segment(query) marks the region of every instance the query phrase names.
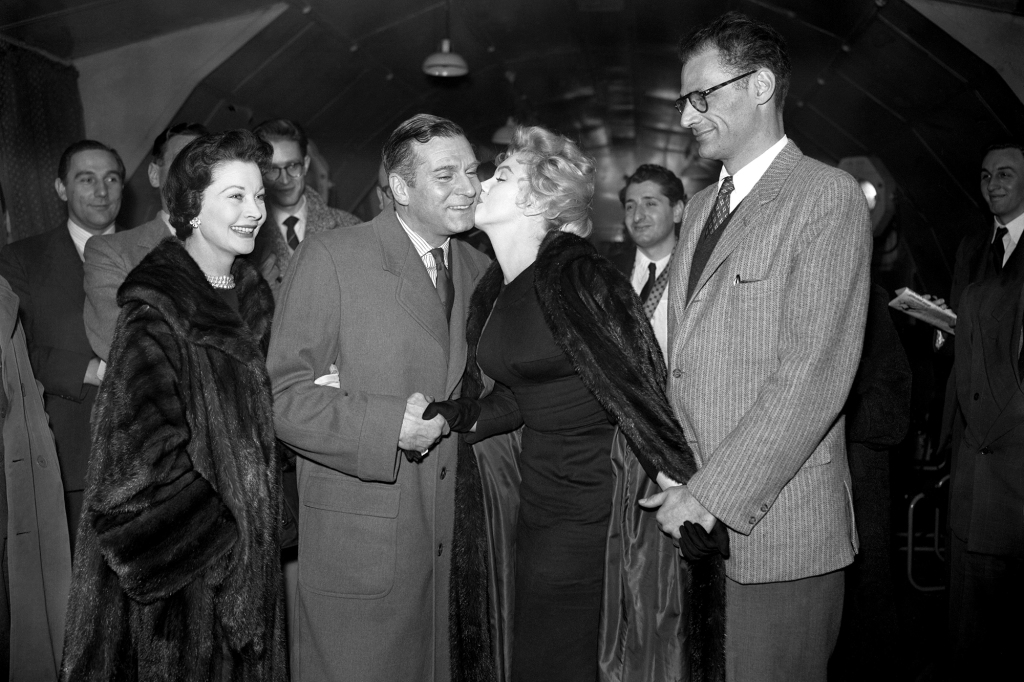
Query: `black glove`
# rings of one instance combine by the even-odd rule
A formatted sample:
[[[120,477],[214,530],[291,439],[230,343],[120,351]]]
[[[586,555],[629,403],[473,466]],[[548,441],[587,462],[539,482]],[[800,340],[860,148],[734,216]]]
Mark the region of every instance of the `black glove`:
[[[459,432],[469,432],[478,420],[481,410],[479,401],[468,398],[458,398],[458,399],[434,402],[429,403],[422,415],[422,420],[429,420],[438,414],[444,417],[452,431]]]
[[[412,450],[404,449],[400,449],[408,461],[415,464],[421,463],[425,458],[427,454]]]
[[[725,525],[717,520],[710,534],[701,525],[686,521],[680,528],[679,548],[684,558],[690,562],[698,561],[718,554],[722,555],[723,559],[728,559],[730,555],[728,531]]]

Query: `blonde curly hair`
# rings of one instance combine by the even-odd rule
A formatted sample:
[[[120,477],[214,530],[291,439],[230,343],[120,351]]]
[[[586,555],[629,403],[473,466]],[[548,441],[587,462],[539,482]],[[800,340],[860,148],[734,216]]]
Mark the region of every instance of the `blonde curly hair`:
[[[548,229],[569,232],[586,238],[592,230],[590,210],[595,188],[595,164],[593,159],[581,151],[578,145],[566,137],[538,126],[520,126],[515,129],[509,148],[496,159],[498,164],[515,155],[525,168],[525,192],[542,206],[542,215],[548,222]]]

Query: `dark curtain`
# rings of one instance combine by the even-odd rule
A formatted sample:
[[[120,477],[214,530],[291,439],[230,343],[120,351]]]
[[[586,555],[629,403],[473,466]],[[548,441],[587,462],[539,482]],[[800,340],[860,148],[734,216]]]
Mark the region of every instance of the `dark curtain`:
[[[66,220],[66,208],[53,189],[60,155],[67,146],[84,137],[83,111],[77,83],[78,73],[73,65],[47,56],[40,52],[0,38],[0,182],[10,218],[10,236],[0,232],[0,244],[51,229]]]

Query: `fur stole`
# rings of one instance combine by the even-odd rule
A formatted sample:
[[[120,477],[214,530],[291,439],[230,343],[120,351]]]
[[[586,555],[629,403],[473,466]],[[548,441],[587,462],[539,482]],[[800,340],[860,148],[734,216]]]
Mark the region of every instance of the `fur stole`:
[[[660,471],[683,484],[696,472],[696,461],[664,392],[667,374],[663,356],[637,296],[626,278],[586,240],[568,233],[550,232],[542,241],[535,268],[535,293],[557,345],[571,361],[578,376],[615,421],[633,453],[651,476]],[[456,484],[456,533],[453,553],[451,612],[453,680],[495,680],[493,661],[487,660],[494,645],[488,631],[486,527],[481,513],[472,511],[483,507],[480,474],[471,447],[461,439]],[[690,669],[693,682],[724,680],[724,608],[725,572],[721,556],[689,566],[687,627],[690,640]],[[504,280],[496,261],[481,279],[471,298],[467,327],[468,354],[462,396],[479,398],[484,387],[476,356],[479,339]]]

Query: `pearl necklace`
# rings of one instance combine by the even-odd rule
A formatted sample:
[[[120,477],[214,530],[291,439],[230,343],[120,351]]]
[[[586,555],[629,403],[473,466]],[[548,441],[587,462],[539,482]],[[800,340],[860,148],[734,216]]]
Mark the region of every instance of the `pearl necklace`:
[[[231,274],[218,276],[204,273],[211,286],[216,289],[233,289],[235,285],[234,277]]]

